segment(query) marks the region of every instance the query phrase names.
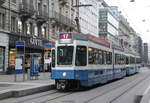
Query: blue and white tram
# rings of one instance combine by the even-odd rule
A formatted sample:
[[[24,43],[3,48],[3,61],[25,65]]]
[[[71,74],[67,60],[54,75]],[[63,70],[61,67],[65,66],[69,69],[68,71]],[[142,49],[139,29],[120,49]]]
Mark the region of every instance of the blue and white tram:
[[[119,47],[118,45],[117,48],[115,46],[113,50],[114,50],[114,55],[113,53],[114,61],[114,68],[113,66],[114,70],[114,79],[121,78],[125,76],[126,76],[126,62],[125,64],[126,61],[124,49]]]
[[[109,42],[100,39],[96,37],[89,34],[87,35],[75,33],[60,33],[59,37],[56,41],[55,54],[55,59],[56,60],[52,59],[52,63],[55,63],[55,67],[52,68],[51,75],[52,79],[55,79],[55,82],[57,89],[62,89],[62,90],[74,87],[84,86],[85,87],[91,86],[100,83],[104,83],[111,80],[121,78],[125,76],[127,72],[126,64],[127,60],[126,59],[127,55],[124,53],[122,49],[119,49],[115,47],[112,48],[112,47]],[[129,73],[130,75],[130,71],[129,69]]]
[[[135,67],[136,71],[135,69],[135,72],[138,73],[141,67],[141,60],[140,56],[136,56]]]

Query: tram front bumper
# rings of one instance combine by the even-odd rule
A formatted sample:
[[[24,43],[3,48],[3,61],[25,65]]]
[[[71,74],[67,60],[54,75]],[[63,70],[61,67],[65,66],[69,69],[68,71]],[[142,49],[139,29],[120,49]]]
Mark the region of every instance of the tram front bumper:
[[[82,80],[88,80],[88,71],[82,70],[52,70],[51,78],[54,79],[69,79]]]

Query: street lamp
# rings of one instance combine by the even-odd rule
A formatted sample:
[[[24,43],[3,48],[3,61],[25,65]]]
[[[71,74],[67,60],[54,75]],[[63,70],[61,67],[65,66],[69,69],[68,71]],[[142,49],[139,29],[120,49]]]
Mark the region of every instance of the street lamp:
[[[130,2],[135,2],[135,0],[130,0]]]

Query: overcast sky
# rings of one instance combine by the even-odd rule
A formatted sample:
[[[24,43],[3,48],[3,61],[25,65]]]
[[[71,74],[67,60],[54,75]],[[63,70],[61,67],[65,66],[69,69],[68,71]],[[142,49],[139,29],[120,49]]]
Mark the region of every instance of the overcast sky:
[[[138,33],[140,33],[143,40],[143,42],[147,42],[150,43],[150,0],[135,0],[135,2],[130,2],[130,0],[104,0],[111,6],[119,6],[119,9],[122,13],[128,20],[130,24],[135,30]]]

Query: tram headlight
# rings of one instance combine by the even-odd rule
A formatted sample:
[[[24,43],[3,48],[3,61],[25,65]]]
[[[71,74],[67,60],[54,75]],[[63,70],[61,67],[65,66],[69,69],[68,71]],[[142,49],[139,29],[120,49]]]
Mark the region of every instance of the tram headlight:
[[[66,73],[66,72],[63,72],[62,76],[63,75],[64,78],[67,74]]]

